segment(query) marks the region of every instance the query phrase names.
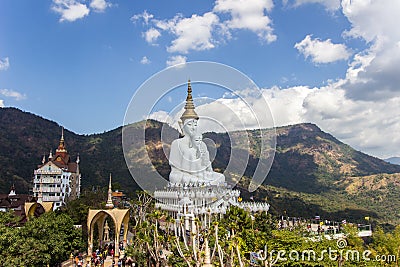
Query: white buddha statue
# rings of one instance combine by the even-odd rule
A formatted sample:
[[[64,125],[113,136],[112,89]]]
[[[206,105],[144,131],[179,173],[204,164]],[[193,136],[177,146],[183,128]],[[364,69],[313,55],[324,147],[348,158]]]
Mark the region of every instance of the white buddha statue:
[[[224,175],[213,171],[209,157],[209,153],[206,145],[202,140],[202,136],[198,131],[197,123],[199,118],[194,109],[191,86],[189,80],[188,87],[188,94],[185,106],[185,110],[181,118],[180,124],[184,137],[172,141],[169,159],[169,163],[171,167],[170,179],[170,183],[183,185],[204,183],[214,185],[224,184],[225,180]]]

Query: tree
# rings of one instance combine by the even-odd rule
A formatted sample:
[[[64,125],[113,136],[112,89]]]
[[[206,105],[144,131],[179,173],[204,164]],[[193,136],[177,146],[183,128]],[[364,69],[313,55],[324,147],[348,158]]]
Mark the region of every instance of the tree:
[[[1,237],[0,240],[0,266],[24,266],[29,267],[50,265],[51,266],[56,266],[60,263],[68,258],[71,252],[75,249],[82,250],[84,246],[80,229],[76,229],[73,224],[73,220],[66,214],[57,214],[53,212],[43,214],[40,218],[33,218],[20,228],[16,228],[0,226]]]

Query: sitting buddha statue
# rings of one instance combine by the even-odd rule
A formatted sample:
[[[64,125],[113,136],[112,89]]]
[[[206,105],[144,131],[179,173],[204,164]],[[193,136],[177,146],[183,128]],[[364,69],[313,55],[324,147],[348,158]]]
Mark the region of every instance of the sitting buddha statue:
[[[199,118],[194,109],[194,105],[192,97],[192,90],[189,80],[188,85],[188,94],[186,99],[185,110],[181,117],[180,126],[184,137],[174,140],[171,144],[169,159],[169,163],[171,167],[171,172],[169,176],[170,183],[176,185],[200,184],[217,185],[225,183],[225,178],[223,174],[213,171],[209,157],[209,153],[206,145],[202,139],[202,135],[198,131],[198,122]]]

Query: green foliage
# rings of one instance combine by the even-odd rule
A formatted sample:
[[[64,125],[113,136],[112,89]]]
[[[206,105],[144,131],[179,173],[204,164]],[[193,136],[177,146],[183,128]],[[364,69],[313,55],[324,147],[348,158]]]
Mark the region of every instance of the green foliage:
[[[385,260],[381,262],[382,266],[393,266],[395,262],[389,260],[397,259],[397,264],[400,260],[400,225],[395,228],[396,229],[392,232],[385,233],[381,228],[376,229],[374,233],[372,238],[373,242],[368,246],[373,253],[372,254],[373,257],[385,255]],[[386,257],[390,255],[393,257]]]
[[[0,227],[8,226],[12,226],[18,223],[18,222],[20,218],[16,216],[15,216],[14,212],[10,211],[6,212],[0,212]]]
[[[43,214],[40,218],[34,218],[29,221],[23,226],[19,228],[8,227],[1,224],[0,229],[0,266],[10,267],[21,266],[29,267],[46,266],[46,265],[55,266],[68,258],[71,252],[76,249],[81,250],[85,247],[82,238],[81,230],[74,227],[72,218],[65,214],[57,214],[53,212]],[[0,212],[0,221],[8,220],[8,215]]]
[[[221,223],[227,227],[227,229],[232,229],[236,231],[238,231],[241,229],[251,229],[252,225],[252,218],[251,218],[249,213],[242,209],[234,206],[232,206],[227,210],[226,214],[222,220]]]
[[[338,247],[337,240],[323,234],[317,235],[310,234],[304,224],[289,230],[289,229],[280,230],[276,229],[276,223],[269,214],[264,212],[251,215],[248,211],[232,206],[222,218],[214,215],[211,229],[201,228],[200,233],[203,237],[208,237],[210,249],[214,251],[217,239],[224,255],[223,266],[239,266],[239,260],[245,266],[250,266],[250,252],[258,252],[261,256],[266,255],[267,262],[260,260],[258,266],[303,266],[325,266],[329,267],[340,266],[376,266],[377,262],[372,260],[377,255],[397,255],[400,248],[400,226],[390,233],[386,233],[378,228],[372,239],[368,245],[358,236],[357,227],[348,224],[343,228],[347,245],[343,247]],[[182,238],[175,238],[173,231],[168,231],[169,227],[165,223],[174,223],[173,219],[167,217],[160,211],[155,209],[151,204],[145,207],[145,218],[133,228],[135,238],[132,245],[126,250],[127,254],[133,257],[140,266],[150,262],[156,266],[167,266],[167,262],[161,260],[155,261],[152,254],[162,247],[173,253],[168,258],[168,266],[188,266],[188,262],[193,266],[197,266],[194,257],[194,251],[190,243],[186,249]],[[222,266],[217,251],[212,261],[214,266]],[[367,249],[371,250],[370,261],[363,258],[362,253]],[[379,266],[395,266],[394,262],[381,262]],[[278,251],[285,251],[280,260],[274,261],[278,256]],[[204,251],[197,251],[197,256],[204,257]],[[180,255],[179,247],[186,259]],[[200,225],[199,220],[195,223]],[[160,227],[162,221],[164,226]]]

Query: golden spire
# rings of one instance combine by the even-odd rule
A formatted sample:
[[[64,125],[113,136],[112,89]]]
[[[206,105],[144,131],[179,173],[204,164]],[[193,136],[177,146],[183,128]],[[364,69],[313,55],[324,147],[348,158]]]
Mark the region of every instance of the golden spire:
[[[183,124],[185,120],[190,119],[200,119],[195,111],[195,107],[193,101],[192,94],[192,90],[190,80],[188,80],[188,85],[186,103],[184,108],[185,110],[180,118]]]
[[[62,126],[62,132],[61,137],[58,148],[57,148],[56,152],[67,152],[65,148],[64,135],[64,129]]]

